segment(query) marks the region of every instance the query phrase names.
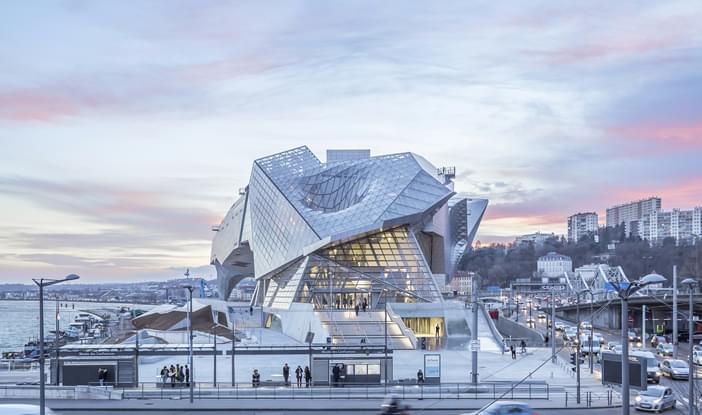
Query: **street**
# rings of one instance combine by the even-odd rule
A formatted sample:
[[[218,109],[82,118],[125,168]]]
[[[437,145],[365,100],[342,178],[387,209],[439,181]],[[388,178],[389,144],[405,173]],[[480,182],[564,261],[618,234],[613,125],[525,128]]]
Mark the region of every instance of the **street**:
[[[297,415],[302,412],[307,413],[313,413],[317,412],[308,410],[302,411],[291,410],[289,411],[230,411],[193,411],[183,410],[176,413],[184,415],[207,413],[209,415],[230,415],[233,413],[244,415]],[[621,408],[602,408],[600,409],[572,409],[566,412],[570,415],[613,415],[621,413]],[[444,409],[436,410],[427,409],[423,410],[414,410],[410,409],[411,414],[453,415],[462,414],[469,414],[474,412],[474,410],[461,410],[457,409],[449,410]],[[123,415],[124,411],[97,411],[65,412],[55,412],[59,415],[75,415],[76,413],[88,415]],[[349,411],[341,410],[334,412],[339,414],[374,415],[378,414],[379,410],[369,411]],[[556,414],[564,414],[564,409],[538,409],[537,412],[542,415]],[[129,415],[152,415],[160,412],[156,411],[131,412],[130,410]],[[326,413],[326,411],[319,411],[319,413]],[[290,405],[295,405],[292,401]]]

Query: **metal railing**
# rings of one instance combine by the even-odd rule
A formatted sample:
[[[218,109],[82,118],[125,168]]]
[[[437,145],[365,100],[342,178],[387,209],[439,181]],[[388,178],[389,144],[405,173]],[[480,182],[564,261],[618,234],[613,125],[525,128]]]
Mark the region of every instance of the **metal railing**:
[[[223,386],[219,383],[216,387],[209,383],[195,383],[194,388],[195,399],[382,399],[391,392],[405,399],[496,399],[503,395],[505,399],[515,399],[530,400],[535,399],[550,400],[554,393],[565,393],[562,387],[555,388],[544,382],[530,382],[518,384],[517,382],[483,382],[476,385],[470,383],[414,384],[394,384],[385,386],[381,384],[364,384],[326,385],[306,387],[297,387],[295,383],[286,386],[279,382],[262,382],[259,387],[254,387],[249,383]],[[188,384],[184,383],[173,384],[169,383],[161,384],[151,382],[139,384],[136,388],[121,388],[124,399],[156,399],[183,398],[188,396],[189,392]]]

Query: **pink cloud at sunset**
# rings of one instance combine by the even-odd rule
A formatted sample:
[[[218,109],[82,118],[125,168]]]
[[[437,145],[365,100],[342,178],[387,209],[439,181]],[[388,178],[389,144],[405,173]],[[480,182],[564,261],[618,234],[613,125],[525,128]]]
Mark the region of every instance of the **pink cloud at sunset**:
[[[657,124],[648,124],[644,123],[637,125],[628,125],[611,128],[608,132],[614,137],[621,137],[626,139],[648,141],[652,144],[656,144],[665,149],[672,151],[682,151],[702,148],[702,120],[686,124],[671,125]]]

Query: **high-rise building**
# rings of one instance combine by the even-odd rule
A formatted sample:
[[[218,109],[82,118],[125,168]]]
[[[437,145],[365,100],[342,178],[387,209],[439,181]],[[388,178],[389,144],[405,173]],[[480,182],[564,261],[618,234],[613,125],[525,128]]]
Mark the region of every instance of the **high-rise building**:
[[[567,225],[568,229],[568,240],[571,242],[575,242],[579,241],[581,237],[591,234],[596,233],[598,229],[598,215],[594,212],[587,212],[585,213],[578,213],[569,217]]]
[[[690,242],[697,238],[702,237],[702,207],[696,207],[690,210],[673,209],[672,211],[659,211],[645,215],[642,219],[634,223],[634,227],[637,228],[638,236],[653,243],[660,243],[666,238],[671,238],[675,239],[676,243],[685,242]]]
[[[606,226],[613,227],[624,224],[627,236],[637,233],[636,224],[631,223],[641,220],[644,216],[661,210],[663,205],[660,197],[651,197],[649,198],[623,204],[617,205],[606,210]]]

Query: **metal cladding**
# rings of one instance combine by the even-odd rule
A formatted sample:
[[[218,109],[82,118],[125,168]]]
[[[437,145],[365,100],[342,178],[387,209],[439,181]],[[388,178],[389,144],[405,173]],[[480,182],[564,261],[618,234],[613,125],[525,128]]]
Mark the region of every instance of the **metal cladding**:
[[[441,301],[440,291],[432,274],[447,274],[450,278],[464,254],[469,250],[488,200],[456,198],[452,182],[441,175],[438,169],[416,154],[404,153],[367,157],[335,158],[324,164],[305,146],[255,160],[249,183],[219,226],[213,242],[211,261],[217,268],[221,296],[226,299],[234,285],[244,277],[253,276],[259,281],[255,302],[274,308],[286,308],[293,302],[313,303],[320,306],[348,298],[356,304],[364,299],[376,305],[384,301],[399,302]]]

